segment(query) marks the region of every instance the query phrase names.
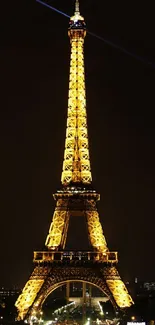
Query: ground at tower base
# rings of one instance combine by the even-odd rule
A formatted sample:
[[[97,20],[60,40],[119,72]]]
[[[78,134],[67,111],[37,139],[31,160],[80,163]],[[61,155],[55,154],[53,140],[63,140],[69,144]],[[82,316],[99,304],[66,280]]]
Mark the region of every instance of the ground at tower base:
[[[71,298],[67,303],[66,296],[66,287],[63,286],[56,290],[49,296],[44,305],[40,318],[39,323],[43,325],[64,325],[62,324],[71,325],[81,325],[85,324],[89,325],[106,325],[119,324],[127,325],[127,322],[132,323],[128,325],[136,325],[143,323],[153,325],[155,320],[155,282],[141,282],[136,280],[126,283],[128,290],[132,295],[135,302],[135,305],[130,308],[124,315],[119,315],[115,313],[111,303],[105,300],[101,292],[94,287],[86,286],[86,293],[87,305],[85,309],[78,302],[82,297],[82,284],[78,283],[72,283],[71,288]],[[0,325],[26,324],[24,321],[16,322],[17,313],[14,304],[21,290],[0,288]],[[91,296],[91,309],[90,306],[90,294]],[[96,305],[94,304],[96,299]]]

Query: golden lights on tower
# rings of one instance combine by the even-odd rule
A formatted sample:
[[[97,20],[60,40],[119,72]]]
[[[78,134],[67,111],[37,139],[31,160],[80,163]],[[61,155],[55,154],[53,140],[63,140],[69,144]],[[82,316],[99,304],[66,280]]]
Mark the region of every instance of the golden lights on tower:
[[[87,125],[86,102],[85,82],[84,59],[83,47],[84,45],[84,40],[86,33],[86,28],[85,24],[84,19],[80,14],[79,9],[79,4],[76,0],[75,14],[70,20],[70,26],[68,32],[70,38],[71,46],[70,72],[69,81],[68,111],[67,118],[67,125],[64,158],[62,175],[61,180],[64,185],[71,183],[77,183],[90,184],[92,180],[90,165],[89,153],[88,136]]]
[[[97,256],[91,261],[101,265],[96,274],[89,280],[92,284],[96,277],[98,278],[97,283],[105,282],[110,297],[112,295],[117,306],[121,308],[129,307],[134,303],[118,273],[117,269],[111,265],[118,263],[117,252],[114,253],[115,259],[110,261],[111,252],[109,251],[100,221],[97,209],[96,204],[100,197],[91,187],[92,179],[89,154],[88,136],[86,106],[85,78],[84,63],[84,39],[86,35],[86,26],[83,18],[80,14],[79,7],[79,1],[76,0],[75,7],[75,13],[70,19],[68,33],[70,38],[71,50],[69,84],[67,124],[63,168],[61,178],[63,188],[54,195],[56,202],[56,206],[45,245],[47,250],[41,253],[37,253],[34,261],[36,265],[32,274],[15,304],[18,310],[18,320],[24,319],[28,315],[32,315],[35,310],[41,308],[41,305],[46,295],[46,291],[48,288],[48,282],[57,281],[53,286],[54,289],[60,280],[52,273],[57,271],[52,265],[54,256],[62,251],[62,259],[65,247],[70,216],[73,215],[77,217],[80,214],[86,218],[87,222],[89,240],[93,250],[91,251]],[[65,275],[61,275],[63,281],[63,276],[65,281]],[[83,280],[83,273],[81,277]]]

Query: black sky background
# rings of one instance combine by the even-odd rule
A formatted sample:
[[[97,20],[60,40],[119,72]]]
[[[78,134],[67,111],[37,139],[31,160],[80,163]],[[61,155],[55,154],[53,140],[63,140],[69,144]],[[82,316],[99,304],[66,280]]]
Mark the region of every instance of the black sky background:
[[[0,146],[1,150],[0,169],[0,195],[1,199],[0,210],[0,286],[17,286],[22,287],[27,280],[33,266],[32,262],[33,250],[43,248],[55,205],[52,195],[60,185],[60,178],[62,165],[66,122],[70,45],[67,33],[68,19],[30,0],[8,0],[0,5],[1,44],[0,49],[0,118]],[[119,250],[119,269],[123,280],[129,280],[136,276],[141,280],[155,280],[155,228],[154,213],[155,161],[154,144],[155,140],[154,119],[155,98],[154,94],[155,68],[126,55],[95,38],[88,35],[85,41],[85,55],[88,121],[93,184],[102,197],[99,206],[100,217],[110,250]],[[139,1],[107,1],[81,0],[81,12],[84,16],[89,30],[155,63],[154,15],[153,2],[143,3]],[[51,0],[50,4],[69,14],[73,14],[73,0]]]

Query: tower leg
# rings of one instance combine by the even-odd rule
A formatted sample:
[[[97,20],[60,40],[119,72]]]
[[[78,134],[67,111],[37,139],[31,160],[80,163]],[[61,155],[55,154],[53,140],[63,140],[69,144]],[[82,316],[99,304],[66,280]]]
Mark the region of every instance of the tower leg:
[[[93,248],[97,249],[99,252],[103,254],[107,252],[108,250],[106,240],[104,234],[103,236],[103,232],[101,224],[99,219],[99,215],[96,208],[96,204],[94,201],[94,200],[89,201],[87,200],[86,212],[88,228],[89,239],[91,244]]]
[[[69,214],[67,210],[68,203],[68,199],[58,199],[53,217],[52,223],[51,223],[48,236],[47,236],[45,244],[48,248],[49,249],[55,250],[59,248],[64,249],[65,246],[67,233],[69,221]]]
[[[117,270],[116,267],[107,267],[104,272],[104,276],[106,281],[106,283],[116,302],[117,306],[118,306],[121,308],[130,307],[133,303],[133,301],[127,290],[127,289],[124,283],[121,279]]]
[[[33,272],[30,278],[27,282],[22,292],[19,296],[15,304],[18,310],[18,320],[23,320],[33,303],[39,292],[44,284],[47,277],[51,269],[50,268],[42,267],[37,267],[39,266],[35,267]]]

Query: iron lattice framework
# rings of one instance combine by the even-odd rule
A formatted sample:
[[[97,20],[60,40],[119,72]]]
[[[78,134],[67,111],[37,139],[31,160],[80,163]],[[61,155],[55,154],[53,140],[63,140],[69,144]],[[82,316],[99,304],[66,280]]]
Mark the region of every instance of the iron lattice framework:
[[[92,187],[92,179],[90,165],[88,141],[85,86],[84,61],[83,47],[86,30],[84,19],[80,14],[78,0],[76,0],[75,15],[70,19],[69,32],[71,48],[68,111],[64,158],[62,175],[61,180],[63,188],[55,193],[54,198],[56,201],[56,206],[53,218],[45,244],[47,250],[43,252],[34,252],[34,259],[35,267],[33,272],[16,302],[16,306],[18,310],[18,320],[28,318],[40,311],[43,303],[47,296],[60,285],[70,281],[79,281],[88,282],[97,286],[107,295],[116,308],[124,308],[129,307],[134,303],[118,273],[116,266],[118,259],[116,252],[110,252],[108,248],[99,218],[96,204],[100,197]],[[84,216],[87,220],[89,241],[92,248],[90,252],[66,252],[65,247],[70,216]]]
[[[71,18],[71,28],[69,29],[69,33],[71,45],[70,75],[69,84],[69,91],[68,110],[67,125],[65,147],[63,167],[62,177],[61,178],[62,184],[68,184],[71,182],[77,183],[90,184],[92,180],[90,165],[88,142],[87,122],[86,107],[85,83],[84,62],[84,56],[83,52],[84,38],[86,34],[84,20],[76,10],[75,16]],[[72,23],[72,18],[74,22],[75,19],[79,20],[82,28],[78,29],[76,28],[72,29],[72,27],[76,27],[76,23]]]

